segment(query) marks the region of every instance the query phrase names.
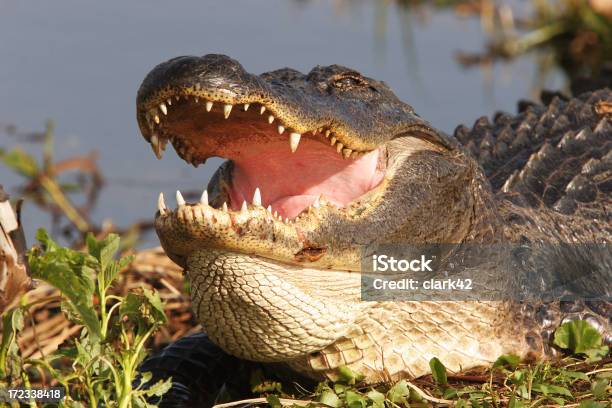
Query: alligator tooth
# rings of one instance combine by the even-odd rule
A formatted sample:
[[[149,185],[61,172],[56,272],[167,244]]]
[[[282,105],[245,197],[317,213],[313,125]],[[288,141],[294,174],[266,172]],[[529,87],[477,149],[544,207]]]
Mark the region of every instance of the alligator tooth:
[[[293,154],[297,149],[300,141],[301,135],[302,134],[296,133],[292,133],[291,132],[289,142],[290,140],[290,147]]]
[[[336,145],[336,149],[339,154],[344,146],[342,143],[339,143]]]
[[[167,115],[168,112],[167,107],[164,103],[161,103],[159,106],[160,110],[162,111],[164,115]]]
[[[271,215],[272,213],[272,208],[270,204],[267,208],[267,210]]]
[[[280,125],[278,127],[278,133],[281,134],[283,133],[285,129],[284,126]]]
[[[208,205],[208,194],[206,189],[205,189],[202,194],[200,201],[201,204],[204,205]]]
[[[168,105],[172,105],[172,100],[173,99],[169,98],[167,100]]]
[[[317,209],[320,208],[320,196],[318,196],[312,204],[312,207]]]
[[[160,142],[159,138],[157,134],[153,134],[150,140],[151,146],[157,159],[161,159],[163,155],[163,150],[165,149],[165,145],[164,141]]]
[[[264,115],[262,114],[266,111],[266,107],[265,106],[261,106],[260,111],[260,115]]]
[[[334,137],[333,136],[330,140],[331,145],[333,146],[335,143],[337,139]]]
[[[244,110],[245,112],[249,109],[250,105],[251,104],[246,103],[245,105],[244,103]]]
[[[163,194],[161,191],[158,197],[158,209],[160,213],[161,214],[165,214],[166,210],[166,207]]]
[[[197,97],[194,97],[195,104],[196,103],[200,102],[199,101],[199,97],[195,96]]]
[[[315,136],[317,132],[317,129],[315,129],[311,131],[312,135]]]
[[[175,98],[178,102],[180,99],[180,95],[176,95]]]
[[[278,212],[276,211],[275,210],[273,216],[276,217],[278,217]]]
[[[244,213],[246,213],[248,210],[246,201],[243,201],[241,208],[241,212]]]
[[[228,207],[226,202],[224,202],[222,206],[222,211],[224,212],[228,212]]]
[[[342,150],[342,154],[344,158],[344,159],[348,159],[350,156],[353,150],[346,148]]]
[[[317,133],[319,133],[323,131],[323,128],[318,128],[317,131]]]
[[[158,124],[160,123],[160,119],[158,115],[155,115],[154,118],[155,123]]]
[[[354,151],[353,152],[351,156],[353,159],[357,159],[360,155],[360,152]]]
[[[290,222],[288,221],[290,220],[286,217],[284,221],[286,223]]]
[[[273,115],[269,115],[268,120],[269,124],[270,124],[274,121],[274,117]]]
[[[253,199],[252,201],[253,205],[260,206],[262,205],[261,196],[261,194],[259,188],[256,188],[255,192],[254,193]]]
[[[207,101],[205,105],[205,108],[207,112],[210,112],[213,106],[213,102],[211,101]]]
[[[226,120],[230,115],[231,111],[233,107],[233,105],[229,104],[225,104],[224,107],[224,116]]]
[[[331,132],[330,130],[326,130],[325,132],[325,136],[328,137],[330,137],[328,136],[332,133]]]
[[[177,205],[180,206],[185,205],[185,201],[180,191],[178,189],[176,192],[176,197]]]

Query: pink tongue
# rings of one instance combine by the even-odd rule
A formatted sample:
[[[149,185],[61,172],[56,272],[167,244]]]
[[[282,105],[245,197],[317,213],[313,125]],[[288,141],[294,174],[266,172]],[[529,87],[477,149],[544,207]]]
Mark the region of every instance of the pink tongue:
[[[291,154],[288,141],[280,140],[276,143],[268,143],[265,149],[240,149],[239,154],[232,158],[234,165],[232,188],[230,192],[231,209],[238,210],[244,201],[251,203],[255,189],[259,187],[264,207],[269,205],[283,217],[293,218],[310,205],[322,194],[329,202],[342,207],[378,185],[382,179],[383,173],[377,166],[379,152],[374,151],[356,160],[344,160],[332,147],[304,136],[296,152]]]

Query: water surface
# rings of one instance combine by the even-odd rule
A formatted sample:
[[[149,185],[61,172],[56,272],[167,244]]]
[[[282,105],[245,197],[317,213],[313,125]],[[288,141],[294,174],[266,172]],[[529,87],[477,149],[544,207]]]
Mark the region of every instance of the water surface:
[[[172,151],[158,162],[139,134],[135,118],[135,95],[141,80],[154,65],[177,55],[223,53],[239,60],[247,70],[256,73],[287,66],[306,72],[316,65],[341,64],[354,68],[369,76],[386,81],[401,99],[411,104],[420,115],[442,130],[450,132],[460,123],[472,124],[477,117],[500,110],[514,112],[517,100],[531,97],[537,70],[534,55],[486,70],[461,68],[452,58],[457,50],[476,51],[482,49],[485,41],[478,17],[460,18],[450,9],[404,8],[387,1],[324,1],[250,0],[214,1],[190,0],[175,2],[152,0],[111,1],[55,0],[46,2],[0,0],[0,123],[12,123],[25,130],[41,130],[46,119],[51,118],[57,123],[56,150],[59,159],[95,150],[99,153],[99,164],[107,181],[94,214],[97,222],[109,218],[119,225],[126,225],[154,215],[157,194],[162,191],[172,198],[174,190],[200,190],[221,161],[215,158],[196,170],[179,160]],[[29,243],[37,226],[49,226],[51,220],[27,202],[24,213]],[[0,182],[10,191],[21,180],[0,166]],[[0,146],[9,147],[16,143],[2,135]],[[554,77],[549,86],[560,86],[560,77]]]

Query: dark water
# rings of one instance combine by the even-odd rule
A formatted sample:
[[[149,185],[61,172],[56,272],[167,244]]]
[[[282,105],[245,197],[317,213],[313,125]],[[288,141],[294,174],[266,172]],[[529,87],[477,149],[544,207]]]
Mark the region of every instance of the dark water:
[[[163,191],[171,197],[174,190],[200,190],[221,160],[210,160],[203,168],[195,169],[179,160],[172,151],[158,163],[138,132],[135,117],[135,95],[141,80],[154,65],[168,58],[185,54],[223,53],[239,59],[248,71],[257,73],[286,66],[306,71],[318,64],[342,64],[389,83],[401,99],[413,105],[418,113],[440,129],[451,132],[459,123],[472,124],[477,117],[500,110],[514,112],[518,99],[532,97],[534,86],[561,87],[561,74],[553,74],[546,84],[538,83],[536,55],[527,56],[508,64],[494,66],[487,70],[461,68],[453,58],[456,51],[479,51],[486,41],[478,17],[460,18],[450,9],[402,8],[389,1],[211,1],[194,0],[175,2],[152,0],[111,1],[57,0],[50,1],[0,0],[0,123],[12,123],[25,130],[41,130],[48,117],[56,121],[56,146],[58,159],[95,150],[99,153],[99,164],[107,181],[95,212],[96,221],[110,218],[122,226],[153,215],[158,192]],[[50,219],[26,202],[24,213],[30,243],[35,226],[49,226]],[[0,182],[11,191],[20,179],[0,166]],[[0,147],[12,147],[15,142],[2,134]]]

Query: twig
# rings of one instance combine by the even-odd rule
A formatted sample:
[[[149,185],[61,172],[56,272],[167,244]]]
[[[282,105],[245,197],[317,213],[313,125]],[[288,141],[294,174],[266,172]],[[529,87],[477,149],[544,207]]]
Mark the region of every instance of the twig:
[[[406,384],[415,391],[418,395],[424,399],[435,403],[442,404],[453,405],[455,401],[443,399],[439,399],[429,395],[412,383],[406,380]]]
[[[268,403],[266,398],[261,397],[259,398],[248,399],[219,404],[214,405],[213,408],[225,408],[232,407],[244,404],[249,404]],[[310,404],[316,404],[323,407],[328,407],[328,405],[318,402],[314,401],[304,400],[288,399],[280,398],[279,400],[282,405],[291,405],[306,406]]]
[[[595,370],[585,373],[588,377],[588,375],[592,375],[597,373],[606,372],[612,372],[612,368],[602,368],[604,369],[599,369]]]
[[[41,175],[39,182],[51,196],[53,200],[62,210],[66,216],[81,232],[85,232],[89,230],[89,224],[73,206],[58,185],[56,181],[45,175]]]

